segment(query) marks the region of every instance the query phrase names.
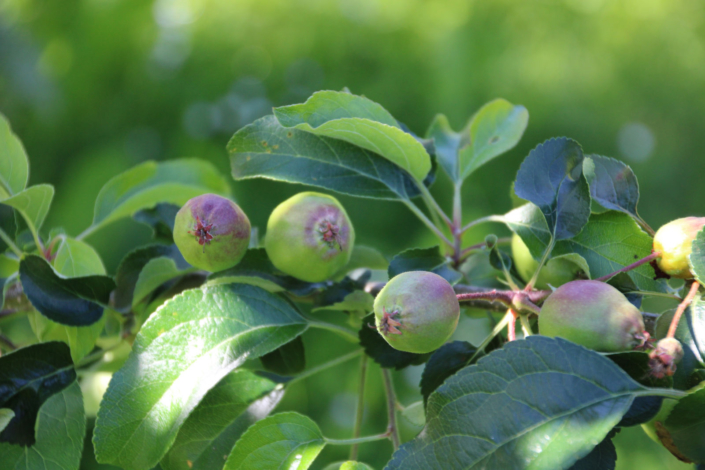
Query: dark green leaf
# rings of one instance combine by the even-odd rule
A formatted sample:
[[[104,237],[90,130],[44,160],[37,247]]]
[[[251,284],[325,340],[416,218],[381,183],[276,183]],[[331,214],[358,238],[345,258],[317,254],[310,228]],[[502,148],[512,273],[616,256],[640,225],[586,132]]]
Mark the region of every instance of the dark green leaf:
[[[528,123],[528,111],[523,106],[514,105],[503,99],[496,99],[484,105],[472,118],[465,131],[469,136],[469,145],[460,150],[459,157],[461,179],[467,178],[470,174],[489,161],[514,147],[520,139]]]
[[[647,390],[632,380],[608,359],[595,352],[561,339],[533,336],[524,340],[511,342],[480,360],[477,364],[463,369],[447,380],[429,397],[426,415],[427,425],[419,437],[400,447],[387,468],[405,470],[459,468],[469,469],[492,468],[525,468],[553,470],[568,467],[587,454],[602,440],[628,410],[636,393]],[[561,390],[560,399],[546,399],[557,396],[556,390]],[[463,449],[463,452],[449,452],[448,449]]]
[[[443,170],[450,176],[453,181],[459,181],[459,158],[458,153],[461,147],[468,144],[468,135],[454,132],[451,127],[446,116],[441,114],[435,116],[427,132],[426,137],[433,140],[438,161]]]
[[[5,443],[0,443],[0,467],[4,469],[51,470],[77,470],[80,466],[86,428],[83,399],[79,385],[74,380],[71,385],[47,400],[40,408],[36,426],[36,443],[30,448],[22,447]]]
[[[366,354],[383,368],[393,368],[400,370],[410,365],[418,365],[423,363],[428,359],[429,354],[416,354],[397,350],[391,347],[378,332],[375,327],[375,323],[374,314],[371,314],[363,319],[362,326],[359,332],[360,344],[364,349]]]
[[[426,364],[422,376],[420,384],[420,390],[425,404],[428,400],[428,397],[448,378],[467,365],[469,360],[475,352],[476,348],[468,342],[462,341],[453,341],[444,345],[433,353]]]
[[[46,317],[58,323],[71,326],[85,326],[93,324],[101,318],[103,311],[103,306],[109,302],[110,293],[115,287],[115,283],[110,277],[98,275],[70,278],[61,278],[43,258],[33,255],[29,255],[24,258],[20,264],[20,278],[25,294],[35,308]]]
[[[454,284],[458,282],[462,279],[462,274],[455,270],[449,266],[449,260],[442,255],[438,246],[428,248],[416,248],[407,250],[394,256],[390,262],[388,270],[388,274],[390,279],[404,272],[415,271],[430,271],[446,279],[449,283]]]
[[[360,268],[364,268],[378,270],[387,269],[389,264],[386,258],[376,249],[362,245],[355,244],[352,251],[350,260],[347,265],[332,277],[335,279],[343,278],[347,273]]]
[[[59,342],[48,342],[23,348],[4,356],[0,357],[0,407],[12,410],[15,416],[0,434],[0,442],[6,442],[28,446],[35,443],[35,424],[40,408],[49,398],[65,389],[76,379],[76,375],[68,346]]]
[[[316,296],[314,306],[317,308],[329,306],[344,301],[349,294],[356,292],[363,291],[367,282],[369,281],[371,275],[370,271],[364,271],[361,276],[356,278],[348,277],[343,278],[342,280],[326,287]]]
[[[298,129],[282,127],[273,116],[265,116],[237,132],[229,142],[228,149],[231,156],[232,175],[237,180],[259,177],[320,187],[355,196],[396,200],[418,196],[419,191],[411,176],[392,162],[374,153],[343,141],[315,135]]]
[[[651,254],[653,243],[652,238],[641,230],[633,219],[626,214],[615,211],[610,211],[603,214],[594,214],[590,217],[590,221],[578,235],[571,239],[558,242],[553,251],[554,256],[571,253],[577,253],[586,260],[590,268],[590,275],[594,278],[605,276],[635,262]],[[655,275],[654,270],[648,263],[628,272],[629,276],[640,290],[664,292],[668,289],[664,280],[657,281],[653,279]]]
[[[305,296],[326,285],[319,283],[308,283],[284,274],[277,270],[269,259],[264,248],[254,248],[248,250],[242,260],[234,267],[226,270],[211,274],[208,278],[210,285],[235,282],[255,285],[272,292],[288,291],[299,296]]]
[[[248,359],[259,357],[292,340],[307,328],[307,323],[288,302],[258,287],[240,284],[228,284],[189,290],[167,301],[146,322],[138,334],[127,362],[113,377],[99,409],[94,438],[97,460],[131,469],[149,469],[161,460],[173,442],[180,427],[207,392],[226,375]],[[128,402],[129,407],[119,405]]]
[[[152,207],[159,203],[172,203],[180,206],[192,198],[205,193],[213,193],[225,196],[229,195],[229,185],[212,164],[201,159],[181,159],[157,163],[153,161],[145,162],[113,178],[104,185],[96,199],[93,223],[88,231],[93,231],[115,220],[132,215],[141,210]]]
[[[665,427],[679,451],[695,463],[705,463],[705,388],[702,387],[685,397],[680,399],[671,411],[665,422]]]
[[[304,470],[308,469],[325,445],[325,441],[317,424],[309,418],[294,412],[289,412],[278,414],[262,419],[249,428],[241,438],[236,442],[223,470],[262,469],[291,469]]]
[[[222,469],[228,454],[239,437],[253,424],[268,415],[284,396],[284,389],[275,382],[244,369],[239,369],[227,375],[212,389],[207,394],[186,420],[180,430],[173,445],[161,462],[161,467],[165,470],[213,470]]]
[[[11,130],[8,120],[0,113],[0,199],[5,199],[24,190],[28,181],[29,171],[29,165],[25,150],[19,138]]]
[[[173,231],[176,214],[180,208],[178,205],[167,203],[160,203],[152,208],[146,209],[136,212],[133,216],[134,220],[145,224],[151,227],[153,231],[153,238],[160,243],[173,244]]]
[[[540,208],[546,220],[549,229],[557,240],[569,239],[579,233],[588,221],[590,214],[590,197],[589,188],[582,171],[583,156],[581,147],[576,141],[566,138],[555,138],[540,144],[529,153],[519,169],[515,183],[515,193],[521,198],[532,202]]]
[[[504,218],[506,224],[513,232],[518,234],[529,249],[534,259],[541,259],[545,251],[551,240],[551,233],[546,223],[546,221],[538,206],[532,203],[528,203],[514,209],[506,214]]]
[[[265,369],[283,376],[289,376],[297,374],[301,372],[305,369],[305,352],[303,340],[298,336],[288,343],[283,345],[271,352],[260,357],[261,363]]]
[[[314,94],[305,103],[275,108],[274,115],[283,127],[299,129],[316,135],[345,141],[383,157],[401,168],[421,183],[431,169],[431,160],[423,145],[412,135],[402,130],[395,119],[379,105],[363,97],[359,97],[349,93],[332,91],[322,91]]]
[[[619,432],[619,429],[613,429],[590,453],[575,463],[569,470],[614,470],[616,466],[617,455],[616,450],[612,442],[612,438]]]
[[[614,210],[624,212],[638,220],[637,206],[639,199],[639,188],[636,176],[630,167],[622,162],[612,158],[596,155],[590,155],[585,157],[583,164],[583,169],[590,188],[590,194],[594,202],[605,208],[599,212],[606,210]]]
[[[655,396],[646,396],[644,397],[636,397],[627,413],[623,416],[622,420],[618,423],[617,427],[628,427],[643,424],[648,422],[656,416],[660,410],[663,401],[663,397]]]
[[[118,267],[115,279],[116,285],[114,297],[115,309],[124,313],[130,311],[133,305],[144,297],[143,294],[140,298],[134,299],[135,290],[143,270],[148,263],[155,259],[164,257],[173,261],[177,269],[185,270],[189,266],[175,245],[160,245],[152,245],[136,249],[125,256]]]

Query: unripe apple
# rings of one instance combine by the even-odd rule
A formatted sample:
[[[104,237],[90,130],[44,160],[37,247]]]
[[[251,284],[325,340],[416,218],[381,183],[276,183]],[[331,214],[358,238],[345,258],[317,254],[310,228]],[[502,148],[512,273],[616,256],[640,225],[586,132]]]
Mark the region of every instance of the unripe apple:
[[[207,271],[216,272],[235,266],[244,256],[249,244],[251,230],[250,221],[238,205],[226,198],[212,194],[206,194],[191,199],[178,211],[175,220],[173,235],[174,241],[187,262],[196,267]]]
[[[302,192],[288,199],[275,208],[269,217],[265,239],[265,249],[275,267],[285,273],[308,282],[320,282],[328,279],[345,266],[349,262],[354,243],[355,233],[346,211],[336,198],[325,194],[314,192]]]
[[[551,294],[544,303],[539,314],[539,332],[544,336],[561,337],[594,350],[604,352],[612,352],[629,350],[643,346],[650,336],[645,331],[642,316],[638,309],[628,301],[626,297],[614,287],[602,282],[590,280],[576,280],[563,285]]]
[[[661,256],[657,259],[657,264],[660,269],[671,277],[689,279],[693,277],[689,267],[688,258],[691,252],[692,242],[705,223],[705,217],[687,217],[674,220],[662,226],[655,234],[653,244],[653,250],[656,252],[661,252]]]
[[[422,354],[436,350],[448,340],[455,330],[459,319],[459,303],[452,287],[445,279],[433,273],[424,271],[413,271],[400,274],[391,279],[375,298],[374,307],[376,328],[386,341],[395,349],[408,352]]]
[[[666,376],[672,376],[676,370],[676,364],[681,361],[684,355],[683,347],[677,339],[670,337],[659,340],[655,348],[649,355],[649,366],[651,375],[656,378],[660,379]]]
[[[566,259],[560,258],[549,260],[540,271],[535,284],[535,287],[542,290],[560,286],[578,278],[583,274],[583,270],[576,264]],[[526,283],[531,279],[538,266],[538,262],[532,257],[528,248],[519,235],[514,234],[512,238],[511,245],[512,256],[517,272]]]

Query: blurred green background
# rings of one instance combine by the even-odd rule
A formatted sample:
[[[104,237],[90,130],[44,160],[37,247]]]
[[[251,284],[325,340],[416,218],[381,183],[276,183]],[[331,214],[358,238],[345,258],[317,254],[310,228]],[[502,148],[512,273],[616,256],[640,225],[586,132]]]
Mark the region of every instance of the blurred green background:
[[[586,151],[619,158],[631,165],[641,181],[640,214],[655,228],[668,220],[687,215],[703,215],[705,148],[705,2],[670,0],[234,0],[0,0],[0,107],[27,148],[31,163],[30,184],[53,183],[58,190],[45,227],[62,226],[74,236],[90,224],[96,193],[110,177],[142,161],[199,156],[230,172],[225,145],[236,129],[269,112],[272,106],[301,102],[316,90],[349,88],[382,104],[417,133],[423,133],[436,112],[445,113],[458,130],[478,107],[498,96],[527,107],[531,116],[527,132],[518,147],[475,173],[464,187],[466,219],[510,209],[509,188],[522,158],[538,143],[549,137],[565,135],[580,141]],[[327,436],[349,436],[354,410],[356,365],[347,363],[330,376],[316,376],[293,388],[280,409],[296,409],[318,420]],[[341,197],[356,227],[359,243],[375,246],[390,256],[409,247],[431,245],[434,239],[402,204]],[[233,183],[233,193],[254,224],[262,227],[276,204],[303,188],[261,180]],[[685,469],[636,428],[618,435],[618,469]],[[113,225],[89,237],[112,273],[126,251],[148,240],[150,231],[130,220]],[[365,433],[381,432],[385,426],[379,369],[371,367]],[[322,332],[306,336],[309,365],[342,351],[339,342]],[[403,403],[415,402],[420,368],[412,368],[396,375]],[[360,459],[381,468],[391,449],[385,442],[363,446]],[[450,200],[449,183],[442,175],[432,190],[447,208]],[[346,457],[346,448],[327,448],[316,465]],[[470,232],[467,243],[481,241],[485,231]],[[409,439],[416,430],[409,426],[404,433]],[[504,235],[503,227],[485,227]]]

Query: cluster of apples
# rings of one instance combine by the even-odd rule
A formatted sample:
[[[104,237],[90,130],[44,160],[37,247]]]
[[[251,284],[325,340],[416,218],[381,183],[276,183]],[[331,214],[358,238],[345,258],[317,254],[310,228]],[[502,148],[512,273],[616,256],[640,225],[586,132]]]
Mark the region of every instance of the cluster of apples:
[[[538,288],[558,287],[543,303],[539,317],[539,332],[545,336],[562,337],[600,352],[610,352],[652,347],[640,311],[617,289],[603,282],[583,279],[584,273],[570,261],[558,259],[544,266],[538,277]],[[344,208],[335,197],[315,192],[302,192],[281,203],[270,215],[264,242],[265,249],[273,265],[284,273],[311,283],[327,281],[347,265],[351,256],[355,238],[354,228]],[[400,274],[389,281],[377,296],[374,305],[377,330],[392,347],[406,352],[425,353],[436,350],[450,338],[458,323],[460,308],[454,289],[444,278],[430,272],[414,271]],[[207,194],[190,199],[177,214],[174,229],[174,240],[186,260],[195,267],[209,271],[219,271],[233,267],[242,259],[249,245],[251,227],[247,217],[237,204],[221,196]],[[654,250],[662,253],[656,261],[660,270],[673,277],[688,279],[693,277],[688,262],[692,241],[705,223],[705,218],[688,217],[665,224],[654,236]],[[662,365],[665,374],[671,375],[683,353],[680,343],[672,338],[663,338],[652,352],[653,359]],[[516,234],[512,242],[512,251],[518,273],[527,280],[539,266]]]

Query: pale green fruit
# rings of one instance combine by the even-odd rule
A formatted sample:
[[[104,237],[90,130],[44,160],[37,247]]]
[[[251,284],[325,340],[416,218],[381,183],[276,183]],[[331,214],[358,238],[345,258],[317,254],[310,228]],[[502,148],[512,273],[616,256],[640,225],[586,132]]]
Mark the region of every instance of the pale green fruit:
[[[436,350],[448,340],[455,330],[459,319],[459,303],[452,287],[445,279],[433,273],[424,271],[414,271],[400,274],[391,279],[376,297],[374,304],[375,321],[377,329],[382,336],[393,348],[403,351],[421,354]]]
[[[662,226],[655,234],[653,244],[653,250],[656,252],[661,252],[661,256],[657,259],[657,264],[662,271],[672,277],[685,279],[689,279],[693,277],[689,267],[688,258],[691,252],[692,242],[705,223],[705,217],[687,217],[674,220]]]
[[[206,194],[190,199],[178,212],[175,219],[173,235],[175,243],[187,262],[195,267],[208,271],[215,272],[224,270],[234,266],[242,259],[248,248],[251,230],[249,219],[237,204],[223,197],[212,194]]]
[[[538,289],[544,290],[553,287],[558,287],[579,277],[584,274],[582,269],[574,263],[566,259],[559,258],[549,260],[540,271],[535,286]],[[517,271],[521,278],[526,282],[530,280],[538,266],[538,262],[532,257],[528,248],[519,235],[514,234],[511,243],[512,257]]]
[[[349,262],[354,243],[355,233],[346,211],[336,198],[325,194],[314,192],[302,192],[288,199],[275,208],[269,217],[265,239],[265,249],[270,259],[276,268],[289,275],[308,282],[319,282],[329,279]]]
[[[600,352],[613,352],[630,350],[643,345],[648,338],[641,313],[624,295],[615,288],[603,282],[588,280],[576,280],[563,285],[551,294],[544,303],[539,314],[539,331],[543,336],[560,337]]]

